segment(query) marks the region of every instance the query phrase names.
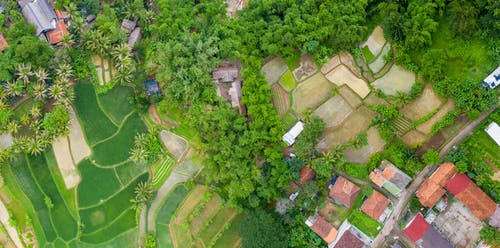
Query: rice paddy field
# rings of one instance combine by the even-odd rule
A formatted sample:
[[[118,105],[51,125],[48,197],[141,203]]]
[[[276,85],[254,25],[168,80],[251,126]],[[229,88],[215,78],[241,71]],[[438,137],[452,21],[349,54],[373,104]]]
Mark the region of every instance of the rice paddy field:
[[[78,82],[75,86],[76,97],[74,107],[78,120],[82,127],[84,136],[92,151],[91,155],[77,164],[77,169],[82,181],[75,187],[67,190],[52,147],[48,148],[38,156],[19,154],[17,159],[2,167],[2,175],[5,184],[14,198],[13,202],[21,205],[27,214],[25,219],[19,220],[19,214],[13,213],[21,228],[32,228],[40,247],[138,247],[137,214],[130,201],[135,196],[134,189],[141,182],[148,180],[149,175],[145,165],[136,164],[129,159],[129,152],[133,144],[134,137],[137,133],[146,132],[147,128],[138,114],[133,111],[128,101],[128,95],[133,91],[129,88],[119,86],[103,95],[96,95],[92,83]],[[27,218],[32,219],[29,225],[25,223]],[[17,208],[17,206],[7,206],[11,208]]]

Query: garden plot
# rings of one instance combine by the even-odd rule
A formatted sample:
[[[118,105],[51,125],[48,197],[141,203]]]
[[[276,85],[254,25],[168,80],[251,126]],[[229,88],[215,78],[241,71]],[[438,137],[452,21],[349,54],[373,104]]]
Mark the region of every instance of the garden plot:
[[[320,73],[316,73],[316,74],[299,84],[297,88],[293,92],[293,110],[298,114],[302,113],[305,109],[314,109],[326,99],[331,93],[332,86],[330,82]]]
[[[381,90],[384,94],[389,95],[396,95],[397,92],[409,93],[414,83],[416,78],[414,73],[403,68],[397,65],[393,65],[391,69],[381,78],[377,79],[373,84],[374,87]]]
[[[333,69],[341,64],[340,60],[339,55],[336,55],[331,58],[330,59],[326,64],[321,67],[321,72],[324,74],[326,74]]]
[[[325,123],[327,128],[335,127],[339,125],[351,114],[353,110],[347,102],[343,97],[339,95],[335,95],[335,96],[331,98],[320,106],[313,112],[313,116],[317,116],[321,118]]]
[[[339,58],[342,64],[344,64],[355,76],[359,78],[361,77],[361,73],[355,61],[353,56],[348,52],[342,52],[339,56]]]
[[[463,248],[474,247],[475,242],[480,238],[479,233],[483,225],[481,221],[467,208],[460,201],[455,200],[448,206],[446,210],[440,213],[436,218],[435,223],[439,230],[458,248]]]
[[[358,95],[348,87],[346,86],[340,87],[339,92],[339,93],[347,102],[351,107],[355,108],[359,107],[362,103],[362,101]]]
[[[170,153],[175,156],[177,160],[181,159],[181,158],[184,154],[186,151],[188,146],[186,140],[183,138],[168,131],[164,130],[163,130],[159,132],[159,136],[165,146]]]
[[[9,133],[4,133],[0,134],[0,150],[6,149],[12,145],[14,140],[14,137]]]
[[[421,96],[417,97],[414,101],[406,105],[401,109],[401,113],[406,117],[411,120],[417,120],[422,118],[436,110],[441,106],[442,102],[441,100],[433,90],[431,85],[429,84],[425,86]]]
[[[363,100],[364,103],[368,105],[389,105],[389,103],[383,99],[377,96],[375,92],[372,92],[368,97]]]
[[[312,56],[308,55],[304,55],[300,57],[300,66],[293,71],[294,78],[299,82],[309,77],[315,73],[316,73],[318,69],[314,61],[313,60]]]
[[[277,82],[281,77],[288,69],[288,67],[285,61],[280,57],[276,57],[267,63],[262,67],[261,72],[263,74],[265,74],[265,78],[267,82],[271,85]]]
[[[279,81],[280,85],[288,92],[292,91],[296,86],[296,82],[290,70],[287,70],[283,75]]]
[[[69,143],[67,137],[57,137],[53,142],[52,146],[54,154],[62,176],[66,187],[68,189],[72,188],[76,186],[80,183],[81,179],[77,169],[71,156],[71,151]]]
[[[371,53],[375,55],[379,54],[386,41],[384,37],[383,29],[379,26],[377,26],[374,30],[369,37],[366,42],[365,42],[360,45],[360,49],[366,46],[370,49]]]
[[[74,164],[78,164],[80,162],[86,157],[91,156],[91,150],[87,143],[83,134],[83,131],[74,111],[72,107],[69,108],[70,118],[70,130],[68,138],[69,138],[69,142],[71,151],[71,154],[73,158]]]
[[[374,153],[383,151],[385,145],[385,141],[379,136],[378,129],[373,127],[367,130],[367,134],[368,138],[368,144],[360,148],[356,149],[348,149],[344,151],[344,153],[348,162],[352,162],[359,163],[363,164],[367,162],[369,157]]]
[[[427,138],[425,134],[422,133],[417,130],[411,130],[402,137],[401,138],[402,141],[407,145],[411,147],[415,147],[425,142]]]
[[[423,133],[428,134],[432,131],[432,126],[439,121],[449,112],[455,109],[455,105],[453,101],[451,99],[447,99],[449,100],[439,109],[437,113],[436,113],[427,121],[417,127],[417,130]]]
[[[361,79],[357,77],[344,65],[340,65],[327,74],[326,78],[338,86],[341,86],[345,84],[348,86],[362,98],[364,98],[370,93],[370,89],[366,82]]]
[[[273,94],[272,103],[276,109],[278,114],[282,115],[286,114],[290,106],[289,96],[287,92],[283,89],[280,84],[273,84],[271,87],[271,91]]]
[[[389,54],[391,50],[391,46],[390,43],[387,42],[382,49],[380,53],[376,59],[371,63],[369,65],[370,69],[375,73],[379,72],[385,65],[386,64],[385,57]]]
[[[358,133],[368,129],[371,123],[371,121],[377,114],[363,106],[361,106],[348,117],[343,123],[343,125],[336,129],[328,132],[318,144],[318,149],[325,151],[329,150],[335,146],[347,143],[348,141],[352,140],[356,137]]]

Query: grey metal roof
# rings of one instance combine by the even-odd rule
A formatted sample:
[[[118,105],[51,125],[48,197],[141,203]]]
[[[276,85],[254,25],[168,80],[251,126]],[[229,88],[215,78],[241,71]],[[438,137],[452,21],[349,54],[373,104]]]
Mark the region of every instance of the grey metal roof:
[[[49,4],[47,0],[20,0],[18,2],[22,9],[23,15],[28,23],[35,25],[36,29],[36,35],[40,35],[42,33],[55,29],[55,26],[57,18],[55,13],[53,9]]]

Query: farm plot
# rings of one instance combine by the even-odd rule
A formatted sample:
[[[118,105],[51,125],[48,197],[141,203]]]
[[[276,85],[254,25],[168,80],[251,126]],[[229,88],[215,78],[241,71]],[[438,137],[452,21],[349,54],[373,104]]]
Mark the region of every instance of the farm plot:
[[[276,57],[264,65],[261,70],[261,74],[264,74],[265,76],[266,81],[271,85],[278,82],[278,81],[281,77],[288,69],[288,67],[285,61],[280,57]]]
[[[186,196],[190,192],[183,185],[179,185],[171,192],[167,198],[158,212],[156,219],[156,231],[159,248],[173,247],[172,239],[171,238],[169,228],[170,221],[175,211],[182,202]]]
[[[321,73],[326,74],[332,70],[333,69],[341,64],[339,56],[340,55],[336,55],[329,59],[329,60],[326,64],[321,67]]]
[[[121,123],[128,114],[132,111],[132,107],[128,99],[133,92],[133,89],[129,87],[120,86],[116,86],[104,94],[99,95],[98,97],[100,104],[105,112],[110,116],[111,120],[115,123]]]
[[[422,124],[417,127],[417,130],[421,132],[426,134],[426,135],[430,133],[432,129],[432,126],[443,118],[446,114],[455,109],[455,105],[453,101],[454,100],[448,99],[448,101],[441,107],[440,108],[437,113],[436,113],[428,120]]]
[[[279,81],[280,85],[287,91],[289,92],[293,90],[296,86],[296,82],[290,70],[287,70],[283,75]]]
[[[301,114],[304,110],[309,109],[314,109],[320,104],[328,97],[331,95],[331,90],[333,86],[331,84],[321,73],[317,73],[303,82],[299,84],[297,88],[293,92],[293,109],[297,114]]]
[[[300,57],[300,66],[294,70],[293,71],[293,75],[296,80],[300,82],[301,81],[309,77],[315,73],[316,73],[318,69],[311,55],[304,55]]]
[[[61,173],[63,177],[66,188],[69,189],[74,187],[79,184],[81,180],[80,176],[73,161],[71,154],[70,146],[67,137],[59,137],[53,141],[52,147],[56,158],[57,164]]]
[[[406,117],[411,120],[417,120],[422,118],[436,110],[441,106],[442,102],[441,100],[433,90],[431,85],[429,84],[425,86],[421,96],[417,97],[414,101],[406,105],[401,109],[401,113]]]
[[[393,65],[389,71],[383,77],[376,80],[372,85],[376,88],[381,90],[384,94],[389,95],[394,95],[398,92],[408,93],[411,89],[415,81],[416,77],[414,73],[407,70],[397,65]]]
[[[344,151],[344,153],[348,162],[360,163],[363,164],[367,162],[369,157],[374,153],[383,151],[385,145],[385,141],[380,137],[377,129],[373,127],[368,129],[367,133],[368,139],[368,144],[360,148],[356,149],[349,149]]]
[[[153,166],[153,179],[152,183],[154,188],[159,188],[167,178],[170,173],[171,169],[175,166],[176,162],[174,159],[169,156],[165,156],[165,158],[161,161]]]
[[[373,31],[369,37],[366,42],[362,43],[360,46],[360,48],[367,46],[371,52],[371,53],[375,55],[379,54],[383,47],[386,42],[385,38],[384,37],[383,29],[379,26],[377,26]]]
[[[360,97],[353,91],[348,87],[346,86],[342,86],[344,87],[340,87],[339,91],[339,95],[341,95],[344,99],[352,108],[356,108],[360,106],[362,103],[362,101]]]
[[[69,107],[70,119],[70,130],[68,138],[69,140],[70,148],[73,159],[74,164],[78,164],[80,162],[86,157],[91,156],[91,151],[86,141],[80,124],[76,116],[74,109]]]
[[[370,93],[370,89],[366,82],[361,79],[357,77],[344,65],[340,65],[327,74],[326,73],[326,78],[330,81],[338,86],[341,86],[345,84],[348,86],[362,98],[364,98]]]
[[[325,123],[327,128],[335,127],[339,125],[351,114],[353,110],[347,102],[343,97],[339,95],[335,95],[316,109],[313,113],[313,116],[317,116],[321,118]]]
[[[389,54],[391,50],[391,46],[390,43],[387,42],[383,47],[380,53],[381,54],[378,54],[375,60],[369,64],[370,69],[375,73],[377,73],[385,66],[386,62],[385,57]]]
[[[425,142],[427,138],[425,134],[422,133],[417,130],[411,130],[402,137],[401,138],[402,141],[407,145],[411,147],[415,147]]]
[[[105,84],[110,82],[111,80],[111,76],[112,70],[110,65],[111,63],[109,60],[97,55],[93,55],[95,56],[92,56],[92,60],[97,72],[98,80],[99,78],[100,85],[105,85]]]
[[[185,139],[175,134],[165,130],[163,130],[159,132],[160,141],[161,140],[169,152],[178,160],[181,158],[186,151],[188,147],[188,145]]]
[[[272,103],[276,109],[278,114],[282,115],[286,114],[290,106],[290,102],[288,93],[278,84],[273,84],[271,87],[271,91],[273,95],[274,95],[272,99]]]
[[[323,151],[327,151],[337,145],[344,144],[349,141],[355,138],[357,134],[369,128],[371,121],[377,114],[370,110],[363,106],[362,106],[355,111],[344,121],[342,126],[334,130],[327,132],[323,138],[318,144],[318,148]]]

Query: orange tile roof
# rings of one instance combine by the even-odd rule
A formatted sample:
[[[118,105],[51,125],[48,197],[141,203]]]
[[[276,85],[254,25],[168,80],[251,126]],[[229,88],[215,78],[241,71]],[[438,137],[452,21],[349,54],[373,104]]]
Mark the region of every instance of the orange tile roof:
[[[389,180],[393,177],[396,172],[396,170],[392,167],[389,166],[387,167],[383,170],[383,173],[382,173],[384,177],[388,180]]]
[[[63,21],[59,21],[56,25],[56,29],[47,32],[47,36],[49,43],[53,45],[58,43],[62,41],[62,38],[64,35],[69,33],[67,29],[66,25]]]
[[[390,202],[389,201],[386,197],[377,191],[374,190],[371,196],[367,199],[365,201],[361,207],[361,210],[365,213],[371,217],[377,221],[384,212],[388,206]]]
[[[483,220],[493,215],[496,209],[496,203],[479,188],[476,184],[472,182],[467,186],[465,190],[464,190],[454,196],[461,201],[475,216],[482,220]]]
[[[58,19],[63,19],[64,17],[61,11],[56,9],[54,9],[56,16]]]
[[[434,173],[429,179],[433,181],[437,184],[443,187],[448,181],[455,173],[455,165],[451,163],[447,162],[449,163],[443,163]]]
[[[0,52],[3,52],[4,50],[4,48],[8,46],[8,42],[6,41],[4,36],[2,36],[4,35],[0,33]]]
[[[320,216],[318,216],[316,220],[312,226],[310,228],[323,239],[326,243],[330,243],[334,241],[337,236],[338,232],[338,230],[336,229],[329,223]]]
[[[383,184],[385,183],[386,179],[385,179],[380,171],[372,171],[369,176],[370,178],[377,186],[382,187]]]
[[[316,174],[314,170],[306,166],[305,166],[301,169],[300,174],[300,183],[303,184],[311,180],[313,180]]]
[[[339,177],[334,185],[331,189],[329,193],[329,196],[334,199],[339,201],[343,204],[348,207],[350,207],[356,198],[359,193],[361,189],[357,186],[343,177]]]
[[[445,193],[445,191],[442,186],[441,186],[432,180],[428,179],[427,178],[420,186],[416,194],[417,197],[423,206],[428,207],[433,207],[437,202]]]

